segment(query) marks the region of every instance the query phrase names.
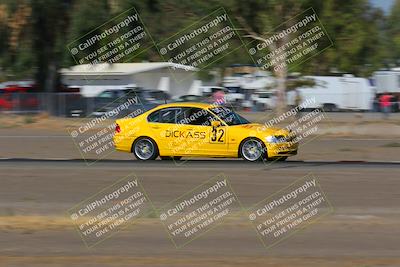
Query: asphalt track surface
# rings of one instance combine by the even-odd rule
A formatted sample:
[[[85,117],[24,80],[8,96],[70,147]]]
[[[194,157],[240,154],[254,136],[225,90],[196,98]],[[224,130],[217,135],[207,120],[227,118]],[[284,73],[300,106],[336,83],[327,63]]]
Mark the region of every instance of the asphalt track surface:
[[[248,225],[245,217],[223,224],[180,249],[174,247],[157,218],[150,218],[124,230],[92,249],[87,249],[72,226],[35,228],[28,225],[20,228],[10,226],[0,228],[0,266],[38,266],[250,266],[400,266],[400,192],[400,164],[384,162],[362,162],[298,161],[276,162],[269,164],[220,159],[183,161],[178,165],[170,161],[143,162],[124,160],[103,160],[88,166],[83,160],[49,159],[1,159],[0,215],[4,218],[23,216],[38,216],[42,218],[65,217],[68,209],[128,174],[134,173],[139,179],[157,209],[211,178],[222,173],[226,175],[243,206],[247,208],[262,200],[309,173],[315,175],[335,211],[307,227],[281,243],[267,250],[261,244],[252,228]]]
[[[297,167],[313,165],[342,165],[381,167],[391,165],[400,167],[400,161],[375,161],[353,160],[344,160],[340,161],[328,160],[305,160],[288,160],[283,162],[273,161],[247,162],[239,158],[235,159],[225,159],[221,158],[207,159],[196,159],[192,158],[188,159],[182,158],[184,159],[178,161],[170,160],[162,160],[158,159],[151,161],[140,161],[133,159],[89,159],[57,158],[0,158],[0,163],[18,164],[23,162],[27,163],[70,164],[78,164],[82,163],[86,166],[110,164],[127,164],[131,167],[139,168],[158,167],[180,167],[184,166],[195,167],[211,167],[216,166],[223,168],[231,165],[248,168],[257,167],[273,167],[272,164],[278,164],[278,166],[283,168],[293,166]]]

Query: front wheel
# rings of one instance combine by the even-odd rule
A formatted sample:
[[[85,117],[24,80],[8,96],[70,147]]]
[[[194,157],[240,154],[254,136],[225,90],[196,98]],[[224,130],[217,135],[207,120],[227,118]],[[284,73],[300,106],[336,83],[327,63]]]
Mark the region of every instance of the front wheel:
[[[151,138],[145,137],[140,137],[134,142],[132,151],[137,159],[142,161],[149,160],[154,160],[158,155],[158,149],[156,144]]]
[[[240,146],[240,156],[244,159],[251,162],[259,161],[263,159],[266,153],[264,144],[259,139],[255,138],[249,138],[242,142]]]

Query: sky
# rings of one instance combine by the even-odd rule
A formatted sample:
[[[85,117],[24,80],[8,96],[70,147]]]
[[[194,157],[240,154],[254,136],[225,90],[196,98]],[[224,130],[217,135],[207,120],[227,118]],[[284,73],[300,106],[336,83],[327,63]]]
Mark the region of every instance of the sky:
[[[384,13],[387,14],[389,13],[391,8],[394,3],[395,0],[370,0],[371,4],[382,9],[386,12]]]

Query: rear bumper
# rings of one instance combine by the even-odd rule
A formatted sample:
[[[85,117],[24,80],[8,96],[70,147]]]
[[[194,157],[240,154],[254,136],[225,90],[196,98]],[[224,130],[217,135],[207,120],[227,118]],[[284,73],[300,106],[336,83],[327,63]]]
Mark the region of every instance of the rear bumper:
[[[117,151],[128,152],[130,153],[131,151],[133,140],[133,138],[131,137],[127,137],[116,134],[116,135],[113,136],[113,140],[114,146]]]

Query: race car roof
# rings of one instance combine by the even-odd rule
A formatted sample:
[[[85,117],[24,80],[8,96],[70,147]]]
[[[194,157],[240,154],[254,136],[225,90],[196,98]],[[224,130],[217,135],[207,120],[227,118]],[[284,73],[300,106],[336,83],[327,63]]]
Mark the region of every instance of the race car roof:
[[[192,102],[178,102],[174,103],[170,103],[157,106],[157,108],[161,108],[176,107],[194,107],[206,109],[218,106],[218,105],[206,103]]]

